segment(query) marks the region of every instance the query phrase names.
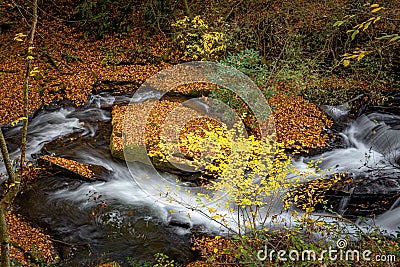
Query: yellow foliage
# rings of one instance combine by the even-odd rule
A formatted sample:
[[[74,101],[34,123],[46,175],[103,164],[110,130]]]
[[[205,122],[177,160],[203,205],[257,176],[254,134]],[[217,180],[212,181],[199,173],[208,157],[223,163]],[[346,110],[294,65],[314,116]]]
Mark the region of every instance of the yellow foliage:
[[[24,41],[23,40],[22,38],[26,37],[26,35],[22,33],[19,33],[15,35],[14,40],[20,42]]]
[[[171,25],[179,32],[176,36],[176,41],[185,49],[185,55],[196,60],[217,60],[221,54],[225,52],[227,47],[226,42],[226,34],[222,32],[214,30],[199,16],[195,16],[192,20],[187,16],[182,19],[178,20]],[[222,24],[222,19],[217,22]]]
[[[27,120],[27,117],[21,117],[16,120],[12,122],[11,123],[12,126],[15,126],[16,125],[21,121]]]
[[[245,214],[243,225],[249,230],[255,230],[259,225],[264,223],[269,214],[271,203],[277,202],[287,190],[303,180],[305,175],[291,165],[291,159],[285,153],[283,144],[270,142],[272,136],[261,140],[252,135],[248,137],[244,135],[244,129],[236,125],[230,129],[222,123],[221,126],[205,127],[203,136],[193,133],[187,134],[180,145],[186,146],[189,155],[194,158],[187,163],[203,173],[204,187],[219,195],[227,194],[231,203],[224,202],[215,208],[204,203],[213,200],[210,196],[205,194],[198,194],[198,205],[209,211],[212,219],[225,219],[225,215],[218,208],[222,208]],[[159,144],[163,151],[163,160],[168,161],[175,158],[164,152],[169,150],[171,144],[164,141]]]

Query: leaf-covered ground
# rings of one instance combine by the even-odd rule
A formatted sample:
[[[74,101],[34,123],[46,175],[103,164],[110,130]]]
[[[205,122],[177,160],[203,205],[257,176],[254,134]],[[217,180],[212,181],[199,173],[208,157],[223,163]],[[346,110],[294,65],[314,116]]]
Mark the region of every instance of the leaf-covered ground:
[[[288,148],[307,152],[311,148],[316,148],[325,146],[329,138],[328,134],[324,133],[332,124],[325,114],[314,104],[306,100],[299,96],[289,95],[284,93],[280,93],[271,98],[268,102],[275,108],[273,113],[277,135],[277,141],[282,143]],[[122,152],[124,145],[122,142],[122,133],[124,120],[133,122],[131,126],[127,127],[126,140],[126,145],[139,145],[142,137],[138,131],[140,123],[143,123],[142,127],[145,127],[145,143],[148,149],[154,151],[160,151],[158,144],[160,141],[160,135],[163,128],[162,127],[170,112],[175,113],[168,120],[175,120],[184,119],[187,114],[191,112],[193,116],[201,116],[194,111],[180,105],[183,100],[176,98],[175,101],[167,100],[157,101],[153,103],[146,102],[132,105],[127,113],[127,106],[114,106],[112,113],[112,124],[114,129],[112,139],[112,147],[117,151]],[[181,139],[186,134],[190,132],[195,132],[200,128],[206,126],[205,120],[190,120],[185,125],[180,134]],[[146,106],[154,106],[150,112],[147,121],[140,121],[145,117],[146,111]],[[178,125],[178,123],[169,121],[167,124],[173,124]]]
[[[216,121],[208,118],[203,118],[200,113],[181,104],[185,100],[181,98],[170,98],[159,101],[148,101],[141,103],[133,104],[129,106],[114,106],[112,112],[112,116],[113,134],[111,140],[112,146],[117,152],[122,152],[124,146],[137,145],[143,144],[141,133],[139,130],[140,125],[145,130],[144,137],[145,144],[148,149],[153,152],[161,152],[160,144],[162,134],[167,140],[175,136],[176,125],[182,125],[180,131],[176,133],[181,142],[188,133],[195,133],[201,135],[201,129],[206,128],[208,124],[215,126],[218,124]],[[123,143],[122,134],[123,130],[126,134],[125,144]],[[124,123],[128,123],[132,120],[132,124],[124,127]],[[144,120],[146,112],[149,112],[148,119]],[[181,150],[184,154],[187,150],[182,146]],[[172,129],[167,127],[172,125]]]
[[[14,245],[11,245],[10,252],[10,258],[19,260],[17,261],[24,266],[32,266],[27,264],[34,261],[28,257],[35,257],[35,259],[41,259],[43,263],[54,263],[56,260],[56,253],[50,237],[44,233],[42,229],[34,227],[19,215],[15,214],[11,211],[8,211],[6,215],[7,226],[10,237],[11,244],[16,244],[18,248]]]
[[[293,148],[298,150],[307,152],[309,148],[316,148],[325,146],[329,138],[329,137],[324,131],[332,126],[332,121],[328,119],[326,115],[314,104],[299,96],[284,93],[280,93],[272,97],[269,102],[274,108],[274,118],[277,135],[277,141],[283,143],[288,148]],[[292,140],[295,144],[290,144]]]
[[[107,37],[101,40],[93,41],[83,34],[71,27],[67,27],[60,21],[45,16],[40,18],[35,42],[33,66],[39,69],[40,73],[30,79],[30,90],[29,95],[31,112],[44,104],[48,104],[54,101],[68,100],[75,104],[83,104],[92,91],[94,83],[102,81],[135,81],[140,83],[169,64],[161,62],[157,65],[140,62],[133,64],[139,60],[133,59],[142,35],[140,31],[132,31],[130,35],[123,39]],[[23,84],[26,65],[25,58],[27,47],[27,39],[20,42],[13,40],[17,33],[25,33],[29,32],[23,20],[9,30],[4,32],[0,36],[1,49],[0,58],[0,124],[8,123],[22,115],[22,98]],[[155,37],[147,41],[146,49],[151,57],[158,57],[163,54],[160,44],[164,41]],[[116,63],[128,62],[118,66]]]

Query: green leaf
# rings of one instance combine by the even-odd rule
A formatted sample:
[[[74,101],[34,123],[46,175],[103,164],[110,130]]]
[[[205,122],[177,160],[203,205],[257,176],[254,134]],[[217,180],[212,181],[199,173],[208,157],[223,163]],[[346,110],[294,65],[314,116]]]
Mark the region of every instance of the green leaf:
[[[343,23],[344,25],[344,21],[336,21],[333,25],[333,27],[340,27]]]
[[[363,28],[363,30],[364,32],[367,28],[368,30],[369,25],[370,27],[371,21],[369,21],[366,23],[365,24]]]
[[[375,23],[381,19],[380,17],[376,17],[373,22],[374,23]]]
[[[395,41],[400,39],[400,35],[398,35],[394,36],[393,38],[391,38],[389,42]]]
[[[356,36],[359,32],[359,30],[355,30],[352,34],[351,36],[351,40],[354,40]]]
[[[386,35],[376,38],[380,40],[381,39],[386,39],[391,38],[395,36],[395,34],[391,34],[393,35]]]

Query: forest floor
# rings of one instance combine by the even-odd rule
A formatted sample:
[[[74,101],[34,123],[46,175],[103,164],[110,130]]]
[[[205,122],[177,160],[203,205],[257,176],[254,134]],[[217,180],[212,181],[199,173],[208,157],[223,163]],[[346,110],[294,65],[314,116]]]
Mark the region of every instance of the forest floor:
[[[29,265],[30,262],[45,263],[51,264],[57,261],[57,255],[51,239],[49,235],[45,234],[43,229],[34,226],[19,215],[12,212],[13,211],[8,211],[6,215],[6,219],[11,242],[10,253],[10,259],[16,259],[21,265]]]

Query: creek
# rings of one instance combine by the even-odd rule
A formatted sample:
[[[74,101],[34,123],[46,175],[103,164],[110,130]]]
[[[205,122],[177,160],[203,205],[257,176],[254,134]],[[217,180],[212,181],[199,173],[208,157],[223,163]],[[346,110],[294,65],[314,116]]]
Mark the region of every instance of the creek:
[[[109,181],[86,182],[58,174],[45,174],[34,182],[29,189],[16,200],[16,209],[30,220],[46,228],[53,238],[62,241],[57,244],[61,258],[60,266],[71,266],[94,265],[108,259],[128,264],[130,257],[142,261],[153,259],[153,254],[161,252],[181,262],[188,262],[196,257],[190,247],[190,242],[193,232],[217,232],[221,230],[197,213],[190,220],[183,215],[172,218],[169,205],[157,203],[146,195],[136,184],[124,161],[112,158],[109,151],[109,140],[111,132],[111,117],[110,108],[113,104],[130,102],[130,98],[123,96],[113,96],[107,93],[101,93],[92,96],[89,102],[82,108],[60,108],[53,110],[42,110],[30,121],[28,135],[28,159],[33,161],[35,155],[44,149],[49,153],[84,163],[100,165],[111,171]],[[398,196],[400,191],[400,114],[373,111],[362,115],[348,124],[343,131],[339,133],[343,141],[342,146],[309,158],[303,158],[296,163],[301,166],[311,159],[323,158],[320,167],[328,172],[346,171],[356,175],[361,174],[371,180],[384,177],[392,181],[391,186],[382,185],[381,191],[389,191]],[[379,226],[389,232],[396,231],[400,223],[400,198],[383,213],[379,215],[375,222]],[[21,126],[15,126],[4,131],[10,145],[11,154],[14,159],[18,154],[18,142]],[[137,166],[136,175],[145,177],[147,172],[145,167]],[[351,199],[351,195],[345,198],[340,209],[344,210]],[[152,96],[143,96],[142,101]],[[5,173],[2,165],[0,173]]]

